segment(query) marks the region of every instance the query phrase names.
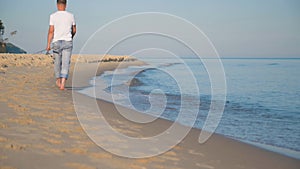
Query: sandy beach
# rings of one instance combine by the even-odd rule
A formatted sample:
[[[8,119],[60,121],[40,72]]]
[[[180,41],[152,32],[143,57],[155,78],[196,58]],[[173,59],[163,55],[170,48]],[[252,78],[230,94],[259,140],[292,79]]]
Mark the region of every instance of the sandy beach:
[[[198,144],[199,129],[192,129],[182,142],[166,153],[151,158],[137,159],[124,158],[111,154],[95,144],[87,135],[79,123],[73,104],[72,91],[89,85],[88,80],[94,76],[88,70],[96,66],[99,59],[96,55],[78,59],[81,56],[75,55],[72,59],[72,64],[70,77],[72,77],[75,62],[82,64],[80,72],[81,78],[76,82],[77,86],[72,86],[72,79],[67,80],[66,91],[61,91],[55,86],[53,72],[53,58],[48,55],[28,55],[0,54],[0,169],[54,169],[129,169],[197,169],[300,169],[300,160],[295,159],[262,149],[228,138],[215,134],[204,144]],[[173,122],[161,119],[149,124],[137,124],[127,120],[119,114],[114,104],[101,100],[97,101],[107,121],[115,128],[124,133],[133,136],[152,136],[169,127]],[[107,70],[112,70],[119,66],[119,57],[108,56],[107,60],[103,62],[98,70],[98,75]],[[125,57],[122,67],[146,64],[140,61]],[[127,113],[142,115],[132,110],[126,109]],[[88,101],[94,99],[81,95],[82,99]],[[118,142],[112,138],[111,142]]]

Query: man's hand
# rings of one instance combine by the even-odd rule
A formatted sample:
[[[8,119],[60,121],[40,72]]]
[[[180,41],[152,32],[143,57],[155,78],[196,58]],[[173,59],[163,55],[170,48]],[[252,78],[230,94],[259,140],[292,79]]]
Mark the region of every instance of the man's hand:
[[[72,28],[72,33],[71,31],[72,35],[72,39],[73,39],[75,35],[77,30],[76,29],[76,25],[73,25]]]
[[[49,43],[46,48],[46,50],[47,52],[51,50],[51,47]]]
[[[46,50],[49,51],[51,50],[51,42],[53,38],[54,34],[54,26],[52,25],[49,26],[48,34],[47,45]]]

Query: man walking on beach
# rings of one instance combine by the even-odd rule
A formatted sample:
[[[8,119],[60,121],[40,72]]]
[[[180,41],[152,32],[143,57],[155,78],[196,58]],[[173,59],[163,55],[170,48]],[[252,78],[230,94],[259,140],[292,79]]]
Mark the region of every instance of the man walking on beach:
[[[51,41],[52,43],[53,54],[55,58],[54,66],[54,70],[56,79],[56,85],[62,90],[64,90],[66,81],[68,77],[69,72],[70,60],[72,52],[73,44],[73,38],[76,33],[76,25],[74,15],[66,11],[67,0],[57,0],[57,7],[58,11],[50,15],[50,19],[48,35],[47,51],[51,50]]]

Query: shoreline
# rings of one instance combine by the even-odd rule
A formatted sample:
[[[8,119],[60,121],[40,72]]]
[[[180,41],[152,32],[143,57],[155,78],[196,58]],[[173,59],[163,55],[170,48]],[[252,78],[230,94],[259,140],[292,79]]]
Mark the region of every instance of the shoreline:
[[[133,159],[118,157],[107,152],[93,143],[83,130],[79,123],[74,110],[72,99],[72,91],[89,85],[88,82],[95,74],[90,65],[84,64],[80,71],[82,78],[74,79],[76,81],[68,80],[66,86],[68,90],[64,92],[60,91],[55,86],[52,74],[52,64],[45,66],[34,65],[8,65],[4,72],[0,74],[1,82],[1,97],[0,104],[1,108],[0,133],[0,156],[0,166],[4,168],[88,168],[153,168],[205,168],[209,169],[214,168],[232,169],[237,168],[299,168],[300,164],[300,160],[288,157],[231,139],[215,134],[204,144],[197,143],[200,130],[193,128],[184,140],[168,152],[155,157],[140,159]],[[167,128],[173,123],[163,119],[158,119],[153,123],[140,126],[125,119],[118,113],[113,104],[97,99],[97,103],[103,111],[108,121],[115,127],[129,135],[133,136],[142,134],[148,136],[154,135]],[[102,65],[102,71],[107,70],[113,70],[117,64],[105,64]],[[83,100],[93,100],[87,96],[81,95]],[[125,109],[128,113],[137,114],[133,110]],[[38,81],[31,81],[32,76],[40,80]],[[113,138],[109,138],[111,142],[116,142]],[[97,73],[101,73],[100,69]],[[73,67],[71,71],[73,74]]]
[[[282,147],[277,147],[272,145],[264,144],[257,142],[253,142],[245,140],[240,140],[233,137],[227,136],[220,133],[213,133],[219,135],[222,137],[225,137],[237,141],[248,144],[249,145],[269,151],[292,158],[299,160],[300,160],[300,152],[290,149]],[[99,95],[102,95],[101,98],[96,98],[96,100],[100,101],[104,101],[115,105],[117,103],[113,103],[113,101],[109,98],[105,92],[103,92]],[[153,118],[157,118],[168,121],[168,122],[173,123],[175,122],[171,120],[165,118],[159,117],[154,116],[140,112],[137,113],[141,113],[144,116],[150,116]],[[112,69],[106,70],[107,69],[102,69],[102,70],[97,72],[96,77],[99,76],[100,76],[107,71],[112,71]],[[134,66],[140,66],[147,65],[142,63],[137,62],[138,64],[131,65]],[[93,98],[94,100],[95,96],[90,96],[86,94],[80,93],[87,97]],[[127,68],[131,64],[121,67],[121,69]],[[193,129],[202,131],[201,130],[201,129],[194,127],[192,127]],[[131,109],[118,104],[118,106],[123,107],[127,109]],[[179,124],[186,127],[190,127],[183,124],[176,122]],[[85,79],[85,81],[90,81],[91,79],[92,78],[88,79]]]

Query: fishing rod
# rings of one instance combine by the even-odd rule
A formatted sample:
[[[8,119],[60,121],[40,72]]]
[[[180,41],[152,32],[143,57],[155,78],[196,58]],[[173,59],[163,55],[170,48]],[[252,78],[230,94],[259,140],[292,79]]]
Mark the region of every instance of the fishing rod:
[[[45,49],[35,52],[34,54],[39,54],[45,52],[43,51],[47,51],[46,54],[46,55],[50,54],[49,51],[53,49],[53,45],[49,50]]]
[[[51,47],[50,50],[44,49],[36,52],[33,54],[37,54],[44,53],[46,51],[45,55],[46,54],[47,55],[51,53],[49,51],[53,49]]]

